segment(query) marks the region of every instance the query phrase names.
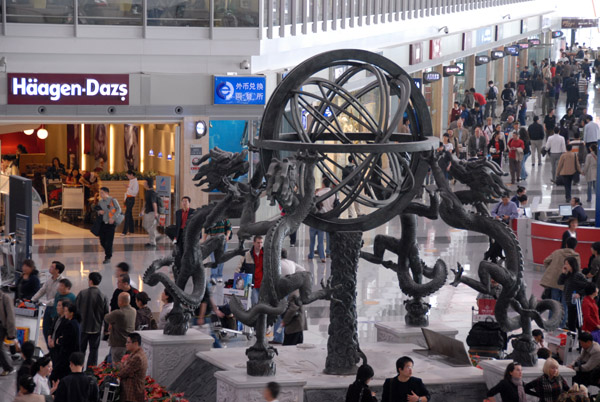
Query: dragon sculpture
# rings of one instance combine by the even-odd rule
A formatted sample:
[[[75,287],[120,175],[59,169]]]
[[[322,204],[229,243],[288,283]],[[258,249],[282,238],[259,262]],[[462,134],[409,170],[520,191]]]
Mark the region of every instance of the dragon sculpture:
[[[497,241],[506,254],[505,266],[482,260],[478,268],[479,281],[462,275],[464,271],[460,263],[454,272],[455,278],[452,285],[457,286],[462,283],[484,294],[492,295],[490,277],[501,284],[502,288],[495,307],[495,316],[502,329],[507,332],[522,328],[522,335],[512,341],[514,359],[525,366],[534,366],[537,360],[532,334],[532,319],[544,330],[552,330],[559,325],[562,315],[562,307],[558,302],[551,300],[544,300],[537,302],[534,296],[527,298],[526,293],[527,289],[523,277],[523,258],[519,242],[509,226],[489,215],[485,203],[508,191],[499,178],[501,170],[495,163],[487,161],[461,161],[453,158],[450,172],[453,177],[467,185],[471,190],[453,192],[438,164],[435,156],[431,154],[429,161],[441,200],[439,207],[439,216],[449,225],[456,228],[482,233]],[[552,312],[552,318],[547,320],[542,317],[542,313],[548,310]],[[471,203],[478,212],[471,212],[464,207]],[[509,317],[509,307],[517,312],[519,316]]]
[[[174,248],[173,255],[153,261],[143,276],[144,283],[154,286],[161,282],[174,299],[174,307],[167,317],[168,322],[163,333],[173,335],[182,335],[186,333],[192,312],[200,305],[205,296],[206,286],[205,267],[210,267],[244,253],[243,243],[250,235],[246,233],[238,234],[240,247],[224,253],[225,235],[211,237],[199,246],[203,229],[208,228],[221,219],[240,217],[244,227],[254,230],[261,230],[252,225],[259,202],[258,197],[260,193],[244,183],[233,181],[248,172],[247,151],[240,153],[231,153],[215,148],[201,158],[202,164],[194,178],[198,187],[207,183],[206,193],[215,189],[227,194],[221,201],[204,206],[196,210],[190,218],[183,235],[184,239],[184,248],[181,256],[178,246]],[[159,271],[163,267],[172,267],[174,280],[167,274]],[[215,263],[203,264],[203,260],[212,253],[215,255]],[[192,292],[188,293],[183,290],[190,279],[192,283]]]
[[[273,159],[265,177],[267,181],[266,194],[272,204],[276,202],[287,212],[271,224],[264,238],[263,277],[259,295],[259,302],[246,311],[237,298],[233,297],[230,302],[231,311],[239,321],[254,328],[256,332],[256,343],[245,352],[248,356],[247,371],[249,375],[258,376],[274,375],[276,370],[273,358],[277,351],[267,343],[266,334],[267,325],[274,323],[276,317],[284,312],[287,307],[286,296],[293,291],[299,290],[301,303],[308,304],[319,299],[331,299],[332,289],[329,280],[326,284],[322,282],[322,289],[312,292],[313,279],[311,272],[299,272],[284,277],[280,276],[281,249],[286,236],[297,229],[300,224],[315,207],[314,195],[315,187],[313,168],[318,158],[317,154],[300,153],[295,157],[281,160]],[[296,183],[295,176],[304,177],[304,182]],[[298,167],[301,171],[296,175],[295,171]]]
[[[380,264],[396,272],[401,292],[414,299],[404,301],[407,311],[405,321],[407,325],[423,327],[428,325],[428,318],[427,313],[432,305],[424,302],[422,298],[431,295],[440,289],[445,283],[447,276],[447,266],[441,259],[437,260],[433,268],[427,266],[420,256],[416,236],[417,220],[416,216],[426,216],[432,219],[437,219],[436,213],[439,201],[435,195],[428,191],[430,199],[430,207],[419,203],[411,203],[400,216],[401,226],[401,239],[386,235],[377,235],[374,239],[372,254],[361,250],[361,258],[376,264]],[[397,263],[383,259],[384,253],[388,250],[398,255]],[[423,277],[432,279],[423,285]]]

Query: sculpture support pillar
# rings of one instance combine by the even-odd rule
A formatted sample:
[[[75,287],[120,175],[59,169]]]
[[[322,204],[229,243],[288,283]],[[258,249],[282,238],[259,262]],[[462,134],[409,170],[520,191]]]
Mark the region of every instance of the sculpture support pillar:
[[[332,297],[337,301],[332,300],[330,307],[330,323],[328,331],[327,355],[324,374],[342,375],[355,374],[357,370],[356,364],[359,360],[359,353],[357,327],[356,296],[357,271],[362,243],[362,232],[355,232],[336,232],[331,234],[332,242],[331,248],[332,254],[332,261],[331,265],[333,293]]]

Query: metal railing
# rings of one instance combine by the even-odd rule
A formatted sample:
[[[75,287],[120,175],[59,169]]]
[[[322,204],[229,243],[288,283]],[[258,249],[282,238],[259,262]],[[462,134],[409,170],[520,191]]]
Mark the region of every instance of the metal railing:
[[[219,27],[259,27],[259,0],[1,0],[1,20],[3,24],[10,23],[87,25],[168,26]]]
[[[1,21],[4,25],[10,23],[89,25],[167,26],[215,27],[257,27],[262,32],[265,27],[269,38],[286,36],[286,27],[293,36],[314,32],[343,29],[350,27],[390,23],[410,19],[414,19],[527,2],[535,0],[1,0]]]
[[[267,36],[270,40],[275,36],[286,37],[286,26],[290,26],[289,33],[293,36],[315,32],[324,31],[342,29],[349,27],[390,23],[410,19],[463,12],[467,11],[521,3],[528,2],[534,0],[264,0],[265,5],[263,26],[267,28]]]

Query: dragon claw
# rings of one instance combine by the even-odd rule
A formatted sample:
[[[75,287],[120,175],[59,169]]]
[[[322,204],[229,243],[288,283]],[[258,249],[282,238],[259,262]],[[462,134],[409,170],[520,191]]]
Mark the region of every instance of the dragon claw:
[[[457,263],[457,268],[456,270],[452,269],[450,270],[454,273],[455,277],[454,281],[450,284],[455,287],[456,287],[461,283],[461,279],[464,272],[464,269],[460,263]]]

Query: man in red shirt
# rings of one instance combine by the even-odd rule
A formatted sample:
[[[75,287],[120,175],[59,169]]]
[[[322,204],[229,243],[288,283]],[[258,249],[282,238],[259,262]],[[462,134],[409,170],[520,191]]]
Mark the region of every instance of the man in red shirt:
[[[189,219],[196,209],[190,208],[191,198],[187,196],[183,196],[181,200],[181,209],[176,211],[176,221],[175,230],[174,243],[177,243],[182,253],[183,251],[183,232]]]
[[[476,92],[474,88],[469,89],[472,93],[475,100],[475,102],[479,103],[480,106],[482,110],[485,110],[486,100],[484,96],[480,93]]]
[[[264,252],[263,247],[263,237],[256,235],[253,240],[253,247],[245,253],[245,254],[237,268],[236,272],[248,273],[253,275],[253,283],[254,287],[252,290],[252,296],[251,300],[253,305],[258,304],[258,297],[263,277],[263,258]]]

